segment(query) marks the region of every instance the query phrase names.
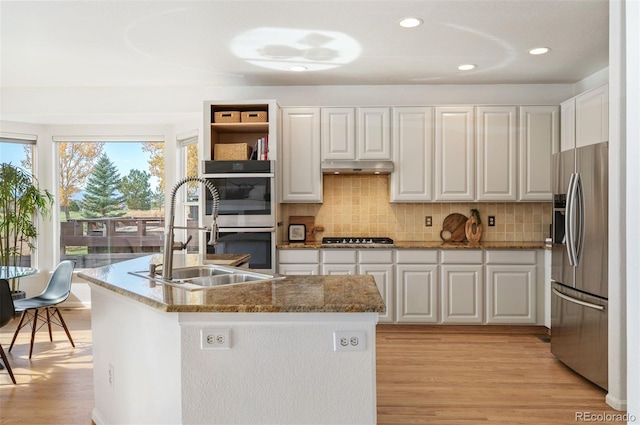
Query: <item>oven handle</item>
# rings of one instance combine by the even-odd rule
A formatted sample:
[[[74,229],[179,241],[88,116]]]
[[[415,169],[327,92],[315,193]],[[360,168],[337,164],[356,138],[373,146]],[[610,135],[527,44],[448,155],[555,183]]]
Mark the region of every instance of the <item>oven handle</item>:
[[[219,233],[227,232],[242,233],[260,233],[275,232],[276,228],[274,227],[260,227],[256,228],[242,227],[236,227],[232,228],[228,227],[221,227],[218,229]]]
[[[217,179],[242,178],[274,178],[276,174],[272,173],[222,173],[220,174],[203,174],[201,178],[209,179],[213,179],[213,178]]]

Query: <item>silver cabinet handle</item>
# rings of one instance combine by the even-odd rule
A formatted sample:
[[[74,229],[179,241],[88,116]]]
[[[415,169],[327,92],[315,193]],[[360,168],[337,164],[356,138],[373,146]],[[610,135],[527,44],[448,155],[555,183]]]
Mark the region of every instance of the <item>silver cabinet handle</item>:
[[[563,294],[555,289],[553,288],[552,287],[552,292],[559,297],[567,301],[580,305],[590,308],[595,309],[600,311],[604,311],[605,307],[601,305],[594,304],[579,300],[576,299]]]

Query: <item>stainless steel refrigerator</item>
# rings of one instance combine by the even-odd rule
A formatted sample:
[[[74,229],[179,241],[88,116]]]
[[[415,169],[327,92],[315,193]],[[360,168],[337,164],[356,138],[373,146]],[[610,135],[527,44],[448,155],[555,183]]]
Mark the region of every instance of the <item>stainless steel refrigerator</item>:
[[[607,389],[608,377],[608,224],[608,142],[597,144],[559,153],[553,156],[554,176],[553,242],[551,279],[551,352],[567,366],[602,388]]]

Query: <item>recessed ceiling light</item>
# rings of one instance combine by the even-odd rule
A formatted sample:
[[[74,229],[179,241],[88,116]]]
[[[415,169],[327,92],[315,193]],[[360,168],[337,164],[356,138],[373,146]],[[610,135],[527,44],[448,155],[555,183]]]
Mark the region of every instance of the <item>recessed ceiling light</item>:
[[[538,48],[534,48],[529,50],[528,53],[532,55],[539,55],[544,54],[550,51],[550,48],[544,47],[540,47]]]
[[[399,25],[402,27],[407,28],[413,28],[418,26],[422,24],[423,20],[419,18],[407,17],[409,18],[404,18],[399,21]]]
[[[307,70],[308,68],[304,66],[298,65],[296,66],[292,66],[288,69],[290,69],[290,71],[298,72],[302,72]]]
[[[476,68],[477,66],[473,64],[465,64],[458,66],[458,69],[464,71],[472,70]]]

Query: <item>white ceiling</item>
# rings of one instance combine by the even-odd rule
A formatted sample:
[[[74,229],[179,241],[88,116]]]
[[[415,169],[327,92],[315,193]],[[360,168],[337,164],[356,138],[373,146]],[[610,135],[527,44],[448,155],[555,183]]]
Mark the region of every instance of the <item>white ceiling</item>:
[[[11,90],[174,86],[180,87],[313,85],[358,85],[574,83],[608,66],[608,0],[422,0],[258,1],[2,1],[0,5],[0,89]],[[407,15],[425,20],[419,28],[403,29],[396,22]],[[539,46],[551,47],[551,53],[539,56],[528,55],[528,49]],[[302,64],[316,71],[294,72],[286,70],[293,64]],[[463,63],[477,64],[476,70],[464,72],[456,68]]]

